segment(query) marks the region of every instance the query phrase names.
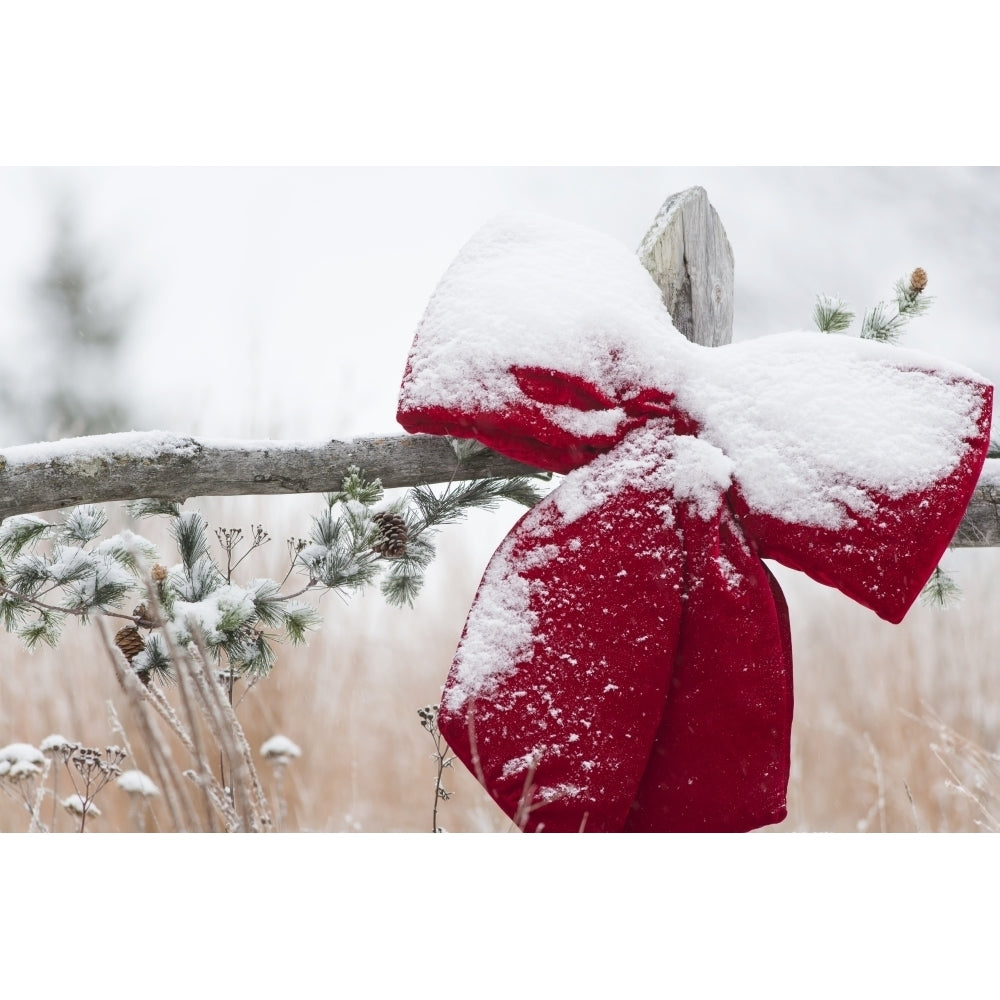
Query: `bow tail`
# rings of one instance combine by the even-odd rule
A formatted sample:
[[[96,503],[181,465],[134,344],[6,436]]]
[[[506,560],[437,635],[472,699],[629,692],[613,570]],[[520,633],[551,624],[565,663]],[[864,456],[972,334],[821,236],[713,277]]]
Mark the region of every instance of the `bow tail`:
[[[665,704],[682,613],[681,594],[683,559],[680,536],[664,524],[664,511],[673,507],[671,494],[627,487],[569,521],[559,512],[555,493],[525,515],[497,551],[484,575],[444,691],[438,725],[450,746],[519,828],[534,832],[613,832],[623,830],[650,755]]]
[[[738,523],[724,506],[710,522],[681,511],[687,563],[685,573],[687,596],[670,693],[647,768],[626,828],[638,832],[742,832],[783,820],[786,814],[785,801],[789,770],[793,691],[791,647],[787,606],[776,580],[747,544]]]

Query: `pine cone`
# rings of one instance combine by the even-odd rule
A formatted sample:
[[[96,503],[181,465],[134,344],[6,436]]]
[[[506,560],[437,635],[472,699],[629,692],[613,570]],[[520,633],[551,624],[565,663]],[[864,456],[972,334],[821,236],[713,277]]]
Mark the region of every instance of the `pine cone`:
[[[928,277],[926,272],[923,268],[917,267],[912,273],[910,277],[910,291],[915,294],[923,292],[927,285],[928,281]]]
[[[133,617],[137,619],[136,623],[139,627],[149,629],[157,627],[161,624],[150,612],[146,603],[144,601],[132,610]]]
[[[388,558],[399,558],[405,554],[407,543],[407,530],[405,522],[401,516],[385,512],[373,515],[373,521],[379,530],[371,548],[381,556]]]
[[[126,626],[117,632],[114,640],[116,645],[130,663],[140,653],[145,650],[145,643],[136,626]]]

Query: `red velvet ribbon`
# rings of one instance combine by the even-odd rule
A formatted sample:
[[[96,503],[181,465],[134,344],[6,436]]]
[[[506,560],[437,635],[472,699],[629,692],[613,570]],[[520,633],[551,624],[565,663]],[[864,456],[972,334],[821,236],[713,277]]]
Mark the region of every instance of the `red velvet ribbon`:
[[[585,490],[626,457],[645,453],[660,467],[698,459],[689,446],[700,428],[665,391],[643,386],[614,399],[577,375],[534,367],[511,367],[521,398],[471,411],[447,403],[409,401],[405,390],[421,346],[417,335],[397,419],[409,431],[471,437],[517,460],[572,477],[519,521],[495,554],[480,586],[443,693],[439,724],[447,742],[518,828],[538,832],[671,831],[747,831],[785,818],[793,702],[791,641],[787,607],[779,586],[761,558],[773,558],[835,588],[892,622],[900,622],[945,551],[965,511],[988,449],[992,388],[970,379],[980,403],[976,433],[964,442],[951,472],[926,488],[898,497],[867,488],[869,510],[834,528],[792,523],[747,503],[737,469],[710,509],[664,483],[627,482],[570,518],[559,508],[562,490]],[[624,413],[615,430],[576,435],[551,418],[553,405],[585,412],[615,409]],[[510,662],[478,684],[471,684],[482,642],[511,646]]]

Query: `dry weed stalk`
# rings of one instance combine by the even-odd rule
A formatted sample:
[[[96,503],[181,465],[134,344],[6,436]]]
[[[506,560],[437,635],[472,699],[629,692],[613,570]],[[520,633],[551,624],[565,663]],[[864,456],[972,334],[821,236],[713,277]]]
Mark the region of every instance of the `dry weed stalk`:
[[[450,800],[452,793],[443,788],[443,775],[444,769],[452,766],[456,757],[448,755],[448,748],[438,727],[438,706],[432,705],[417,710],[421,725],[431,736],[434,742],[435,751],[432,757],[436,764],[435,793],[432,815],[432,832],[437,833],[443,831],[438,825],[437,815],[439,802]]]
[[[260,748],[260,754],[272,767],[275,785],[275,799],[277,811],[276,828],[280,830],[287,815],[287,804],[284,792],[284,777],[285,769],[291,761],[301,756],[302,751],[295,743],[283,735],[278,734],[265,741]]]
[[[946,724],[924,705],[924,715],[919,717],[906,713],[910,717],[932,731],[936,738],[930,745],[930,749],[950,777],[945,786],[973,803],[983,816],[975,824],[992,832],[1000,832],[1000,755],[989,752],[965,737]]]
[[[270,814],[244,733],[223,689],[214,676],[204,644],[196,637],[194,650],[180,649],[166,636],[175,669],[183,721],[155,685],[143,685],[105,630],[101,633],[117,677],[130,703],[141,740],[147,749],[175,830],[210,832],[219,830],[255,832],[272,829]],[[182,772],[173,760],[170,748],[154,723],[150,707],[156,712],[190,755],[195,766]],[[228,767],[228,784],[215,776],[206,737],[214,744],[224,768]],[[191,782],[198,788],[199,806],[191,798]],[[178,780],[181,773],[190,783]]]
[[[41,820],[41,808],[45,792],[45,782],[50,766],[49,758],[35,747],[28,744],[11,744],[0,751],[0,787],[9,797],[23,805],[29,814],[29,832],[43,832],[47,829]]]
[[[126,752],[118,746],[107,746],[103,755],[100,749],[91,747],[82,747],[78,744],[67,744],[62,748],[61,755],[75,790],[62,804],[69,811],[80,818],[80,833],[84,833],[87,815],[101,815],[94,802],[96,797],[111,780],[121,774],[121,762],[126,756]],[[74,770],[83,784],[78,785]]]

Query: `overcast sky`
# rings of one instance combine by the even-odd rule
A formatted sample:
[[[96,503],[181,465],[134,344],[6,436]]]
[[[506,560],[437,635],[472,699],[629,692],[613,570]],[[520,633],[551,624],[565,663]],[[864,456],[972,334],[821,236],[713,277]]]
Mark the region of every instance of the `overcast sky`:
[[[933,309],[912,324],[904,344],[967,363],[995,382],[1000,376],[1000,358],[995,348],[1000,312],[996,283],[1000,256],[1000,170],[996,168],[572,168],[11,168],[0,170],[0,212],[6,235],[0,246],[0,351],[5,377],[14,377],[32,353],[33,317],[27,306],[26,283],[40,271],[51,236],[53,210],[63,198],[78,206],[82,236],[108,271],[115,293],[135,301],[125,372],[109,373],[108,390],[132,391],[137,429],[158,428],[223,437],[339,437],[395,431],[395,397],[412,334],[435,284],[462,243],[492,214],[511,208],[529,209],[590,225],[635,248],[667,195],[696,183],[705,187],[727,230],[736,259],[735,337],[739,340],[809,326],[816,293],[840,293],[859,311],[890,295],[893,282],[919,264],[929,272]]]

